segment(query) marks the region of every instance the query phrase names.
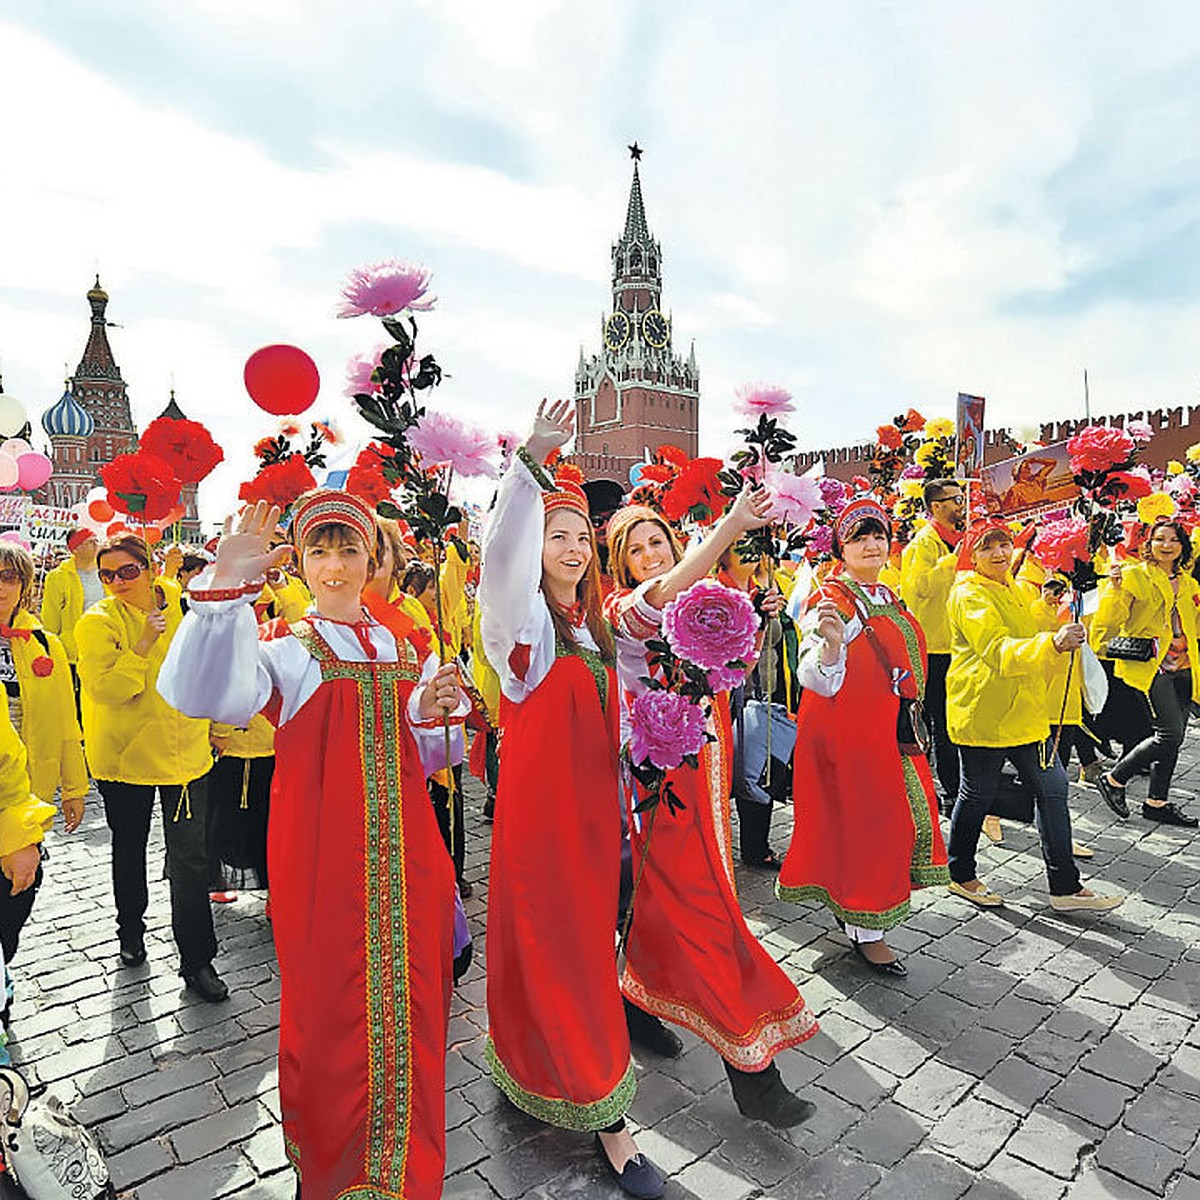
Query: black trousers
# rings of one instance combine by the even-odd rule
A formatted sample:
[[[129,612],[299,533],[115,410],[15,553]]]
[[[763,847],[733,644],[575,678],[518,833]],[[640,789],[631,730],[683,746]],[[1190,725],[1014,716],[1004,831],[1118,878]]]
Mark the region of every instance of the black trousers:
[[[734,796],[739,820],[739,846],[743,863],[761,865],[772,853],[769,840],[773,805],[760,803],[747,797]],[[772,763],[772,770],[776,769],[779,763]]]
[[[31,912],[38,891],[43,881],[43,869],[39,866],[33,886],[13,896],[11,881],[0,875],[0,944],[6,964],[11,965],[17,953],[21,931]]]
[[[248,759],[226,755],[218,759],[209,775],[207,847],[210,881],[216,891],[229,887],[244,888],[268,888],[267,839],[271,787],[275,761],[273,756]]]
[[[933,752],[934,765],[944,797],[951,803],[955,802],[959,792],[960,768],[958,747],[949,740],[946,718],[946,676],[950,661],[950,655],[929,653],[924,706],[925,714],[930,730]]]
[[[1166,800],[1186,728],[1191,700],[1191,670],[1160,672],[1155,676],[1145,702],[1149,712],[1152,732],[1124,755],[1112,769],[1112,778],[1122,785],[1147,766],[1150,771],[1148,798],[1152,800]]]
[[[104,802],[106,819],[112,834],[112,875],[119,939],[123,945],[139,942],[145,934],[144,918],[148,903],[146,851],[156,790],[161,800],[174,937],[180,952],[182,969],[189,974],[211,963],[218,950],[209,899],[208,860],[206,843],[208,792],[207,774],[183,787],[176,785],[144,785],[102,780],[96,781]]]
[[[465,856],[465,839],[462,782],[462,763],[452,768],[455,785],[453,843],[451,837],[448,788],[432,779],[428,780],[428,789],[443,841],[453,860],[457,882],[462,882]]]

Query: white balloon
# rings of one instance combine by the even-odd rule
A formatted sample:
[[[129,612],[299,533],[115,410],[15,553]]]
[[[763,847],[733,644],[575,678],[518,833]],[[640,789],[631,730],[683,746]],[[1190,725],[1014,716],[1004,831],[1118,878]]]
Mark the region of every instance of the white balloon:
[[[0,452],[0,489],[10,489],[16,485],[19,477],[19,469],[15,458],[6,453]]]
[[[6,438],[15,437],[27,423],[28,419],[24,405],[13,395],[6,393],[0,393],[0,435]]]
[[[20,438],[9,438],[0,444],[0,453],[6,454],[15,459],[19,459],[21,455],[33,452],[32,446],[26,441]]]

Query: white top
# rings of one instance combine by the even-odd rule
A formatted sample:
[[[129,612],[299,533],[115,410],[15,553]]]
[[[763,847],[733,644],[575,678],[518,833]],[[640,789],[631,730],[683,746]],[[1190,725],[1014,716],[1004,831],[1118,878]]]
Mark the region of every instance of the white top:
[[[228,601],[190,601],[189,609],[172,641],[158,677],[157,686],[165,701],[186,715],[244,728],[278,691],[282,702],[277,726],[283,727],[315,693],[322,681],[321,667],[296,636],[259,641],[252,595]],[[339,658],[348,662],[397,663],[399,654],[392,633],[364,613],[370,641],[377,651],[377,659],[370,660],[351,626],[322,618],[310,610],[306,618]],[[446,767],[441,721],[425,726],[419,710],[422,685],[413,688],[406,714],[427,774]],[[463,761],[463,733],[461,724],[452,725],[452,763]],[[438,670],[438,659],[430,653],[422,666],[422,684]],[[469,712],[469,702],[464,695],[451,717],[462,718]],[[196,582],[198,591],[206,585],[207,571]]]
[[[104,599],[104,588],[99,578],[98,569],[94,568],[88,570],[77,568],[77,573],[81,581],[84,598],[84,610]]]
[[[796,675],[800,686],[827,698],[836,695],[844,682],[846,666],[847,647],[863,630],[863,623],[857,612],[844,624],[843,642],[837,662],[831,666],[824,666],[820,659],[825,642],[817,631],[816,607],[803,615],[799,625],[800,640],[799,657]],[[899,601],[890,588],[883,584],[869,585],[857,583],[873,604],[879,605],[888,604],[898,605]],[[893,668],[893,690],[898,693],[900,672]]]
[[[541,487],[518,457],[514,460],[498,486],[496,501],[483,535],[478,596],[481,633],[486,657],[498,675],[502,691],[513,702],[523,702],[546,677],[556,658],[555,631],[546,600],[541,590],[544,517]],[[509,658],[518,644],[530,647],[528,668],[522,677],[515,672]],[[585,649],[599,650],[586,625],[574,630],[578,644]]]

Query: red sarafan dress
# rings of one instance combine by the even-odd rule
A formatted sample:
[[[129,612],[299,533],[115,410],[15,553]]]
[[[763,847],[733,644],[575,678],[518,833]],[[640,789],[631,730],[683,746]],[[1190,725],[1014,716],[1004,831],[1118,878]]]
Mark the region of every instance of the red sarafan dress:
[[[445,1163],[445,1049],[452,979],[454,877],[425,788],[425,770],[413,731],[435,745],[441,733],[416,729],[410,697],[417,680],[436,669],[436,661],[368,619],[351,625],[313,616],[290,627],[280,620],[264,627],[256,642],[253,616],[245,604],[194,600],[167,665],[164,692],[178,708],[237,724],[259,708],[278,726],[268,839],[274,933],[281,980],[279,1085],[286,1152],[300,1174],[305,1200],[435,1200],[442,1195]],[[212,670],[213,662],[228,664],[228,672]]]
[[[725,1060],[743,1072],[765,1070],[780,1051],[803,1042],[817,1031],[817,1023],[797,988],[748,928],[735,892],[730,825],[730,799],[732,780],[732,734],[727,693],[715,696],[709,730],[715,737],[700,753],[698,769],[683,765],[667,775],[684,809],[631,816],[632,867],[637,887],[621,985],[628,999],[642,1009],[688,1029],[709,1043]],[[626,705],[643,689],[638,677],[648,675],[643,639],[656,636],[661,615],[634,592],[623,590],[611,595],[605,606],[618,636],[618,662]]]
[[[618,773],[618,700],[614,670],[602,660],[585,626],[576,626],[577,645],[559,642],[540,589],[543,513],[541,490],[519,459],[501,482],[483,545],[479,598],[484,647],[501,680],[501,763],[491,852],[487,947],[488,1060],[495,1082],[516,1106],[556,1127],[584,1131],[604,1129],[626,1113],[636,1086],[617,974],[615,937],[619,894],[621,838]]]
[[[794,767],[794,830],[776,887],[779,898],[793,902],[821,900],[839,920],[866,929],[888,930],[906,919],[913,888],[948,883],[947,856],[938,820],[932,776],[925,756],[901,756],[897,740],[898,694],[914,697],[923,693],[926,669],[924,636],[920,626],[889,589],[880,585],[867,591],[843,574],[829,579],[809,600],[810,611],[823,599],[834,599],[847,623],[846,673],[834,696],[818,695],[814,664],[820,652],[821,639],[805,637],[799,673],[805,688],[798,711]],[[877,652],[862,629],[865,618],[879,647]]]

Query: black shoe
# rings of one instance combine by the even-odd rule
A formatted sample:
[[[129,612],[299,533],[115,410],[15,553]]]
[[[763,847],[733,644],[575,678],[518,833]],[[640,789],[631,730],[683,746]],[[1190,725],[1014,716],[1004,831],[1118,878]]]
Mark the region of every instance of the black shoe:
[[[852,940],[851,945],[858,958],[873,971],[882,975],[896,977],[907,977],[907,970],[903,963],[897,959],[885,962],[874,961],[867,957],[860,943]]]
[[[623,998],[626,1019],[630,1040],[641,1047],[665,1058],[677,1058],[683,1053],[683,1044],[680,1038],[658,1018],[637,1007],[627,999]]]
[[[208,1003],[219,1003],[226,1000],[229,995],[228,987],[217,975],[210,963],[196,970],[182,972],[186,987]]]
[[[597,1152],[606,1165],[619,1186],[626,1194],[646,1200],[657,1200],[664,1195],[664,1180],[662,1175],[644,1155],[640,1153],[631,1158],[619,1173],[614,1166],[605,1149],[598,1132],[596,1138]]]
[[[744,1117],[764,1121],[776,1128],[790,1128],[802,1123],[814,1115],[817,1106],[793,1094],[785,1085],[774,1062],[761,1072],[744,1072],[725,1061],[725,1067],[735,1102]]]
[[[483,809],[483,815],[485,819],[490,822],[494,820],[495,808],[495,798],[492,794],[487,796]]]
[[[459,895],[464,900],[473,896],[474,890],[472,884],[464,879],[458,882]]]
[[[1148,820],[1168,825],[1190,828],[1194,828],[1200,825],[1200,820],[1185,814],[1173,801],[1157,806],[1143,803],[1142,810],[1142,817]]]
[[[147,953],[143,939],[139,938],[137,940],[121,944],[120,953],[121,962],[128,967],[137,967],[147,960]]]
[[[747,866],[751,868],[777,872],[781,869],[782,861],[774,852],[768,852],[764,858],[753,860],[743,857],[742,862]]]
[[[1130,815],[1125,796],[1126,787],[1113,785],[1108,779],[1106,775],[1103,774],[1096,779],[1096,786],[1108,807],[1121,819],[1127,819]]]

